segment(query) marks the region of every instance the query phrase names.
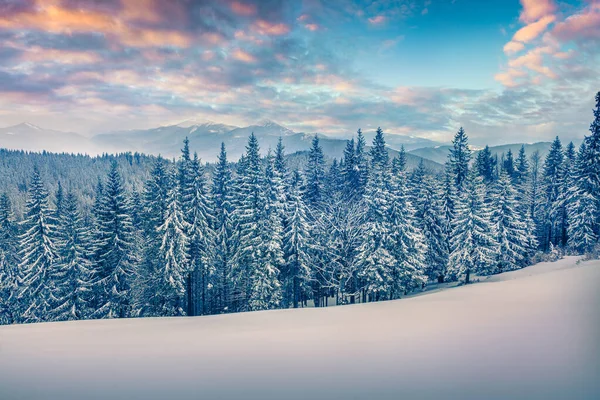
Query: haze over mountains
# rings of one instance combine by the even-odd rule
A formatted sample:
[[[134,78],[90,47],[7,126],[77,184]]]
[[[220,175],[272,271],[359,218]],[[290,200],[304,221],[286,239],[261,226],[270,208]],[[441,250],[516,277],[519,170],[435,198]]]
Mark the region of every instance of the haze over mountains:
[[[225,142],[230,160],[237,160],[245,151],[248,136],[253,132],[258,137],[262,153],[266,154],[269,149],[274,149],[280,136],[289,155],[308,150],[315,133],[303,133],[295,132],[272,121],[264,121],[245,127],[239,127],[207,121],[200,121],[192,119],[176,124],[147,129],[110,132],[87,137],[74,132],[65,132],[47,129],[32,124],[26,123],[0,129],[0,148],[40,151],[96,154],[132,151],[165,156],[169,158],[178,156],[185,136],[189,138],[191,150],[197,152],[202,160],[211,162],[216,160],[221,142]],[[423,158],[427,167],[431,169],[438,169],[447,159],[449,145],[418,137],[386,133],[386,141],[393,157],[402,146],[406,148],[408,167],[414,167]],[[327,158],[341,158],[350,134],[343,138],[319,134],[320,143]],[[540,142],[526,145],[527,154],[537,150],[544,156],[551,142]],[[521,143],[491,147],[492,153],[501,154],[511,149],[514,153],[518,153]],[[375,130],[363,131],[368,145],[373,139]]]

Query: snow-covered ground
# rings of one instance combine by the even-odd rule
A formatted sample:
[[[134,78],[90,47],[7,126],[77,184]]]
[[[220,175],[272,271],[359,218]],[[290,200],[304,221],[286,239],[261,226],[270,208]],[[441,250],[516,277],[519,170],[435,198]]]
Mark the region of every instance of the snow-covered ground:
[[[600,261],[577,263],[572,257],[553,263],[543,263],[518,271],[495,276],[481,283],[444,290],[396,301],[317,309],[283,310],[208,317],[88,321],[0,327],[0,400],[52,399],[331,399],[600,399]]]

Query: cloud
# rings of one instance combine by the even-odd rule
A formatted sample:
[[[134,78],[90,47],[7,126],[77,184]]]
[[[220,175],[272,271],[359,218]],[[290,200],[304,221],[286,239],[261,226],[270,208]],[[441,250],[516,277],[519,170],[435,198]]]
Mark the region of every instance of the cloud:
[[[591,4],[580,12],[570,16],[563,21],[556,24],[553,33],[558,39],[565,41],[577,40],[600,39],[600,2],[592,2]]]
[[[384,23],[386,20],[385,16],[379,15],[374,17],[368,18],[369,23],[373,24],[374,25],[378,25]]]
[[[239,15],[247,16],[251,16],[256,15],[257,11],[257,9],[256,5],[252,4],[244,3],[237,1],[233,1],[231,4],[231,8],[233,12]]]
[[[256,57],[245,51],[240,49],[237,49],[232,53],[232,57],[237,60],[240,61],[247,63],[253,63],[257,61]]]
[[[520,0],[523,8],[519,19],[523,22],[529,24],[551,14],[556,10],[556,6],[552,0]]]
[[[266,20],[258,20],[253,24],[252,29],[258,33],[264,35],[273,36],[277,36],[284,35],[290,32],[290,28],[287,24],[283,23],[273,23]]]
[[[503,51],[507,54],[516,53],[524,49],[525,45],[522,43],[514,41],[510,41],[504,46]]]
[[[546,30],[549,24],[555,21],[555,17],[552,15],[548,15],[543,17],[539,20],[535,22],[529,24],[522,28],[517,31],[513,37],[513,41],[521,42],[526,43],[531,41],[536,38],[542,33]]]

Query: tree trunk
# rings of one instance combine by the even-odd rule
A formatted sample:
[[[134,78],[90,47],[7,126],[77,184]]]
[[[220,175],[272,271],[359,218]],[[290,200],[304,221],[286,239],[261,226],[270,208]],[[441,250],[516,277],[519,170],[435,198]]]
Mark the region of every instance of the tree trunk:
[[[467,269],[466,271],[465,280],[465,284],[469,284],[470,282],[470,269]]]

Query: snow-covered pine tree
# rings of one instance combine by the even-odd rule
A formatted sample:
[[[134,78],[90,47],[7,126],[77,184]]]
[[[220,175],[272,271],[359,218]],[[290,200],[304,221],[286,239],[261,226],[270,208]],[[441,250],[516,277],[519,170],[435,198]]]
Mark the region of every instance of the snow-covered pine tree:
[[[262,238],[261,233],[262,224],[261,224],[265,206],[264,181],[264,172],[262,168],[258,142],[253,132],[249,138],[244,158],[240,160],[238,167],[238,176],[235,187],[236,192],[235,207],[233,213],[233,222],[235,229],[235,253],[232,260],[232,268],[231,273],[233,286],[232,301],[232,307],[234,311],[244,311],[249,309],[253,285],[252,277],[263,278],[259,275],[263,270],[255,272],[259,265]],[[258,291],[255,295],[259,297]],[[260,289],[257,285],[256,290]]]
[[[492,222],[494,226],[495,239],[498,244],[498,264],[495,272],[502,272],[514,270],[525,266],[529,253],[528,245],[531,239],[527,230],[527,224],[522,220],[522,216],[518,210],[518,205],[515,198],[515,194],[508,171],[502,171],[493,189],[492,202]]]
[[[454,184],[458,192],[461,192],[463,188],[463,183],[467,180],[469,169],[469,165],[471,158],[471,151],[468,145],[468,138],[463,128],[461,126],[457,133],[456,133],[452,142],[453,146],[450,150],[448,161],[450,170],[453,178]]]
[[[57,190],[55,196],[55,208],[54,217],[56,221],[60,221],[61,219],[62,214],[63,210],[65,197],[63,187],[61,182],[59,179]]]
[[[306,175],[306,182],[305,199],[307,203],[314,207],[318,207],[323,199],[323,195],[325,178],[325,162],[323,152],[319,142],[318,135],[314,135],[308,157],[308,163],[305,175]]]
[[[213,176],[211,193],[213,201],[214,211],[214,265],[217,276],[216,290],[221,293],[217,297],[215,308],[215,312],[224,312],[229,309],[231,253],[230,243],[230,238],[232,230],[231,213],[231,189],[232,181],[230,168],[227,158],[226,146],[222,142],[220,152]],[[278,166],[276,157],[276,168],[283,168],[285,163]],[[283,152],[283,145],[279,147]]]
[[[49,314],[49,320],[56,321],[77,320],[86,318],[90,312],[87,301],[90,288],[91,266],[89,259],[90,252],[88,246],[90,242],[90,236],[83,223],[76,198],[73,192],[69,192],[63,199],[57,233],[58,243],[57,248],[60,259],[53,268],[51,277],[53,282]]]
[[[367,209],[364,240],[359,249],[358,257],[361,268],[359,275],[365,296],[371,301],[377,301],[389,298],[392,281],[392,272],[398,262],[390,251],[394,245],[388,213],[392,201],[388,183],[390,181],[389,160],[382,129],[378,128],[371,150],[371,162],[370,175],[364,197]]]
[[[357,193],[359,197],[363,195],[366,188],[369,176],[369,166],[367,158],[366,149],[366,141],[361,129],[357,129],[357,137],[355,151],[355,164],[358,171],[358,180]]]
[[[587,185],[587,181],[588,177],[586,176],[588,151],[585,140],[581,145],[577,156],[576,163],[572,171],[572,185],[569,190],[571,200],[567,207],[569,221],[568,232],[568,247],[580,255],[592,251],[597,242],[598,237],[594,229],[595,220],[597,215],[600,211],[598,207],[598,203]]]
[[[495,268],[497,249],[497,244],[493,225],[491,221],[491,213],[484,200],[485,196],[485,187],[481,178],[470,172],[464,186],[464,191],[458,198],[455,208],[455,217],[453,221],[453,229],[451,239],[451,251],[449,265],[447,272],[449,278],[465,276],[465,283],[469,283],[471,273],[489,274],[493,272]]]
[[[175,184],[167,169],[167,162],[159,155],[154,162],[149,176],[144,185],[142,198],[141,211],[144,216],[141,223],[142,231],[142,261],[133,278],[133,310],[135,315],[146,315],[159,316],[162,309],[160,304],[156,303],[155,290],[156,272],[161,266],[159,256],[162,238],[159,234],[158,229],[164,222],[168,205],[168,197],[171,186]],[[132,220],[132,225],[134,225],[133,215],[136,207],[134,203],[131,208]],[[133,248],[134,240],[132,234],[131,248]]]
[[[526,198],[526,203],[528,207],[528,214],[535,230],[538,246],[543,242],[543,201],[542,197],[543,193],[543,187],[540,166],[541,159],[539,151],[535,150],[530,157],[530,171],[527,185]]]
[[[562,145],[558,135],[553,142],[544,163],[543,172],[544,194],[544,211],[542,249],[547,250],[551,241],[554,246],[561,245],[562,231],[561,204],[560,200],[561,192],[563,188],[564,170],[564,155]]]
[[[18,275],[18,284],[19,288],[18,301],[21,307],[19,319],[23,322],[38,322],[47,320],[52,283],[49,279],[54,263],[58,261],[58,256],[56,246],[56,223],[53,214],[48,205],[48,195],[41,178],[37,165],[33,170],[29,190],[25,216],[22,225],[22,233],[20,237],[20,261]]]
[[[527,181],[529,176],[529,162],[527,158],[525,149],[525,145],[522,145],[519,152],[515,165],[515,172],[513,178],[513,183],[518,192],[523,188]]]
[[[290,189],[289,200],[286,205],[287,223],[283,236],[283,240],[285,263],[285,268],[282,275],[282,282],[284,290],[284,305],[297,308],[300,303],[308,297],[312,277],[311,270],[311,252],[315,250],[312,242],[311,231],[308,216],[309,211],[303,200],[299,186],[295,186]]]
[[[131,281],[136,270],[136,254],[134,254],[134,232],[130,212],[131,206],[124,189],[117,162],[113,160],[103,191],[98,212],[98,234],[96,242],[95,261],[92,268],[93,290],[92,294],[97,307],[92,314],[92,318],[121,318],[129,315],[131,307]]]
[[[511,149],[508,149],[506,156],[503,158],[502,169],[505,173],[506,172],[510,179],[514,179],[515,173],[515,164],[513,154]]]
[[[186,315],[186,280],[190,266],[187,253],[188,245],[188,236],[189,228],[183,214],[180,200],[179,185],[173,185],[168,194],[166,211],[163,224],[156,229],[160,239],[160,243],[155,280],[152,285],[154,298],[151,304],[157,305],[157,314],[163,316],[179,316]]]
[[[425,248],[424,271],[429,281],[435,281],[442,283],[446,274],[446,270],[448,263],[449,252],[448,245],[448,236],[446,226],[446,222],[441,204],[442,202],[439,196],[440,191],[436,187],[436,183],[434,179],[429,178],[424,181],[424,189],[417,213],[419,220],[419,226],[423,235]]]
[[[593,112],[594,116],[594,120],[590,126],[590,135],[585,137],[586,148],[584,165],[586,167],[580,175],[585,178],[581,184],[589,195],[596,201],[596,209],[600,210],[600,92],[598,92],[595,98],[596,104]],[[593,230],[596,236],[600,238],[600,211],[593,220]]]
[[[212,200],[206,179],[205,170],[195,153],[190,172],[191,176],[190,185],[182,202],[182,209],[187,210],[184,216],[187,225],[186,232],[188,239],[187,255],[190,269],[188,295],[188,301],[192,302],[189,311],[194,315],[210,313],[214,303],[213,297],[220,294],[211,292],[217,278],[214,262],[214,253],[215,233],[213,229],[215,225]]]
[[[356,163],[355,144],[354,137],[351,140],[347,141],[343,156],[343,163],[344,167],[342,173],[344,184],[344,194],[347,199],[353,199],[357,197],[360,184],[359,179],[360,177],[359,172],[359,168]]]
[[[3,193],[0,197],[0,325],[14,323],[18,321],[17,284],[17,276],[19,262],[18,247],[18,226],[15,219],[10,200],[7,194]]]
[[[493,159],[490,148],[486,144],[485,148],[477,153],[476,159],[474,167],[477,171],[480,177],[483,177],[484,183],[488,184],[494,181],[495,175],[495,168]]]
[[[249,300],[249,310],[265,310],[279,307],[282,299],[282,290],[279,278],[280,269],[285,263],[284,258],[282,237],[283,233],[282,223],[284,195],[282,182],[274,167],[274,159],[269,151],[266,161],[264,188],[265,204],[259,228],[261,238],[257,256],[253,270],[250,277],[251,285]]]
[[[389,205],[387,209],[386,220],[389,221],[391,245],[388,250],[394,261],[389,273],[391,280],[389,290],[389,299],[396,299],[406,293],[424,285],[427,280],[425,273],[425,256],[426,248],[421,226],[416,218],[416,211],[412,205],[405,175],[403,172],[391,177],[391,186],[387,193],[389,200]],[[424,186],[426,177],[422,176],[420,184]]]

